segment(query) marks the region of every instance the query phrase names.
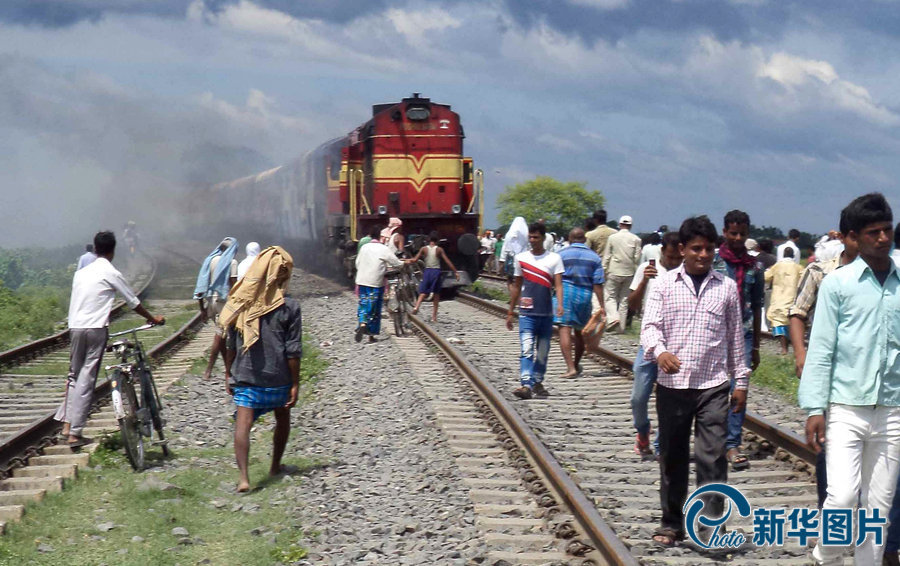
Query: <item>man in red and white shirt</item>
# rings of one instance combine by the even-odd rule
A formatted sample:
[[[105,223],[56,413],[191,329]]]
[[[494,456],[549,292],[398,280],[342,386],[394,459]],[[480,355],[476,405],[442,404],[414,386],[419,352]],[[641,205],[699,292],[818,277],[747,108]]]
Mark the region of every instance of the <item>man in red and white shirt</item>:
[[[657,386],[657,412],[659,427],[662,520],[653,540],[670,547],[684,536],[683,506],[687,496],[691,430],[695,429],[694,454],[698,485],[727,482],[727,463],[725,451],[730,381],[734,377],[735,387],[730,399],[731,411],[740,411],[745,407],[750,371],[745,360],[739,295],[734,281],[711,269],[718,232],[706,216],[686,219],[679,231],[680,247],[685,263],[660,278],[647,301],[642,325],[641,342],[647,360],[656,360],[659,367]],[[711,502],[710,516],[719,516],[724,502],[718,498]]]
[[[513,329],[514,308],[518,303],[519,309],[520,356],[520,386],[512,392],[520,399],[530,399],[533,394],[542,397],[549,395],[543,384],[550,347],[554,310],[550,292],[555,291],[557,299],[556,315],[561,318],[563,314],[563,297],[562,276],[565,269],[560,255],[542,248],[547,229],[540,223],[533,223],[528,227],[531,250],[515,255],[514,279],[511,285],[510,305],[506,323],[509,330]]]

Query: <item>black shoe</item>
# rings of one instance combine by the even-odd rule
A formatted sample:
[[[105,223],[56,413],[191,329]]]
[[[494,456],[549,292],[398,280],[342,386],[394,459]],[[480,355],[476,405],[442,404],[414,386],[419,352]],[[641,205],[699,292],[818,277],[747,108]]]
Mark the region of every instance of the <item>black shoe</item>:
[[[357,342],[361,342],[362,338],[366,332],[368,327],[364,324],[360,324],[357,328],[355,332],[355,341]]]
[[[536,383],[532,388],[534,395],[540,398],[545,398],[549,396],[549,392],[545,388],[542,383]]]

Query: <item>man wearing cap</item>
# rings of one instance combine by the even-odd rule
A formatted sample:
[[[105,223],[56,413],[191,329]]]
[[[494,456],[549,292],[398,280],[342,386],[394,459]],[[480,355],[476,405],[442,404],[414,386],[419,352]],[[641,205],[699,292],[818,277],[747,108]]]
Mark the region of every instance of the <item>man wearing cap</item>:
[[[603,255],[603,267],[606,274],[605,310],[609,319],[606,329],[612,329],[617,323],[619,332],[624,332],[627,318],[629,287],[640,261],[642,247],[640,237],[631,233],[632,217],[625,215],[619,219],[619,231],[609,236]]]

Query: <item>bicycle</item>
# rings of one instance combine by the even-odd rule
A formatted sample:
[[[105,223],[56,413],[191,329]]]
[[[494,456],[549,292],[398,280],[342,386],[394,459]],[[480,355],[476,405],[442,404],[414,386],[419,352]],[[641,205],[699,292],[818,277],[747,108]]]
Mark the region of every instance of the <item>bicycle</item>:
[[[106,351],[113,353],[120,363],[106,367],[112,387],[112,400],[126,454],[134,470],[141,471],[145,468],[144,437],[151,438],[151,427],[157,432],[158,441],[152,443],[161,446],[164,456],[168,456],[169,452],[163,432],[165,420],[162,416],[162,406],[142,344],[137,338],[137,333],[151,328],[156,325],[147,324],[110,335],[110,338],[131,334],[133,340],[119,340],[107,345]]]
[[[415,271],[408,263],[398,268],[388,271],[386,275],[387,281],[387,287],[386,306],[393,322],[396,336],[400,337],[404,335],[409,324],[409,314],[415,303],[418,284]]]

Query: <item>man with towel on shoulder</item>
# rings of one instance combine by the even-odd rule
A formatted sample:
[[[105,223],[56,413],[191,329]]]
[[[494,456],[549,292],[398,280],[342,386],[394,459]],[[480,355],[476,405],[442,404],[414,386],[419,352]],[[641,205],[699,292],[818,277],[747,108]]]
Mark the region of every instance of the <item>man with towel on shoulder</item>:
[[[275,419],[272,459],[269,475],[276,476],[289,471],[280,464],[290,431],[290,410],[297,402],[302,351],[302,323],[300,302],[286,295],[289,286],[293,264],[292,257],[280,246],[272,246],[260,253],[244,276],[232,289],[231,294],[219,318],[222,329],[226,336],[225,367],[226,389],[237,407],[234,436],[235,455],[240,475],[237,492],[247,492],[250,488],[248,469],[250,430],[255,419],[267,412],[274,411]]]
[[[207,257],[204,261],[199,272],[193,296],[199,303],[200,310],[205,320],[212,318],[216,326],[216,334],[214,338],[207,367],[204,373],[204,379],[210,379],[213,368],[220,351],[224,355],[223,340],[218,322],[218,318],[227,299],[230,290],[237,280],[238,262],[234,259],[238,246],[237,240],[232,237],[226,237]]]

